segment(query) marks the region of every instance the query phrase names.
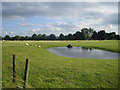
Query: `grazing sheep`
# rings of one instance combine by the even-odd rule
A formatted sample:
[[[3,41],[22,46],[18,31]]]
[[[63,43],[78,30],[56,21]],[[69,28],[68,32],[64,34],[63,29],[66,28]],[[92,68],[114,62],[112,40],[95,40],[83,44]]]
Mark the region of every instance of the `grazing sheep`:
[[[40,48],[42,46],[36,45],[35,46],[35,47],[39,47]]]
[[[25,43],[26,46],[31,46],[27,43]]]
[[[40,48],[42,46],[37,46]]]

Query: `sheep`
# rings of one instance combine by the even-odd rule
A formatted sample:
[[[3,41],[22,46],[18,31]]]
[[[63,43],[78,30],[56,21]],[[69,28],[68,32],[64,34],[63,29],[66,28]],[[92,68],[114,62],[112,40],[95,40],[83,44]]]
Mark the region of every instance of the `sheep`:
[[[25,43],[26,46],[31,46],[27,43]]]
[[[40,48],[42,46],[36,45],[35,46],[35,47],[39,47]]]
[[[40,48],[42,46],[37,46]]]

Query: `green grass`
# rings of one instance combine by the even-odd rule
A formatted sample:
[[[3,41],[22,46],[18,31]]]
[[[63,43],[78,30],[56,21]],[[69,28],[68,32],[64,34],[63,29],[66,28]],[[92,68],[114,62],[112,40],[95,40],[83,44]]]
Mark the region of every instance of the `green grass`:
[[[2,87],[5,88],[9,88],[22,87],[23,85],[23,80],[25,63],[25,59],[30,59],[29,70],[28,84],[30,88],[114,88],[118,87],[118,60],[114,60],[94,59],[88,59],[72,58],[68,57],[58,56],[48,51],[47,52],[47,48],[61,46],[65,46],[69,44],[71,44],[75,46],[82,46],[86,47],[97,48],[114,52],[120,52],[118,48],[118,42],[120,41],[115,41],[113,40],[109,41],[105,40],[106,41],[57,41],[3,41],[2,44],[2,52],[3,50],[2,57]],[[17,81],[15,86],[12,82],[12,55],[14,54],[16,55]],[[40,48],[33,46],[30,47],[25,45],[26,42],[31,44],[34,45],[39,45],[42,47]]]

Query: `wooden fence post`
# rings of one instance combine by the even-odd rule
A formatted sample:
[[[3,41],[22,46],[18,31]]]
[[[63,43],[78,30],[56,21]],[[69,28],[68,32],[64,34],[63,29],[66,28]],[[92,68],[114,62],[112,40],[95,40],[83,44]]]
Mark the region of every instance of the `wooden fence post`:
[[[28,75],[29,65],[29,61],[30,60],[26,59],[25,71],[24,76],[24,87],[22,88],[26,88],[28,80]]]
[[[16,79],[16,64],[15,59],[15,55],[13,55],[13,83],[15,83]]]

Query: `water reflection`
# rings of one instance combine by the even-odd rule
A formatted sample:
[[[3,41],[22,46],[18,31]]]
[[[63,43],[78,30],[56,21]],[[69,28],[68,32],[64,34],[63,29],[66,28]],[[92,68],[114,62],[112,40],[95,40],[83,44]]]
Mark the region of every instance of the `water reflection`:
[[[47,50],[57,55],[62,56],[68,57],[83,58],[89,58],[104,59],[118,59],[118,57],[120,54],[120,53],[117,53],[106,51],[95,49],[83,47],[76,46],[78,47],[69,48],[65,47],[58,47],[50,48]]]
[[[90,48],[82,47],[83,50],[90,50],[90,51],[94,49]]]

